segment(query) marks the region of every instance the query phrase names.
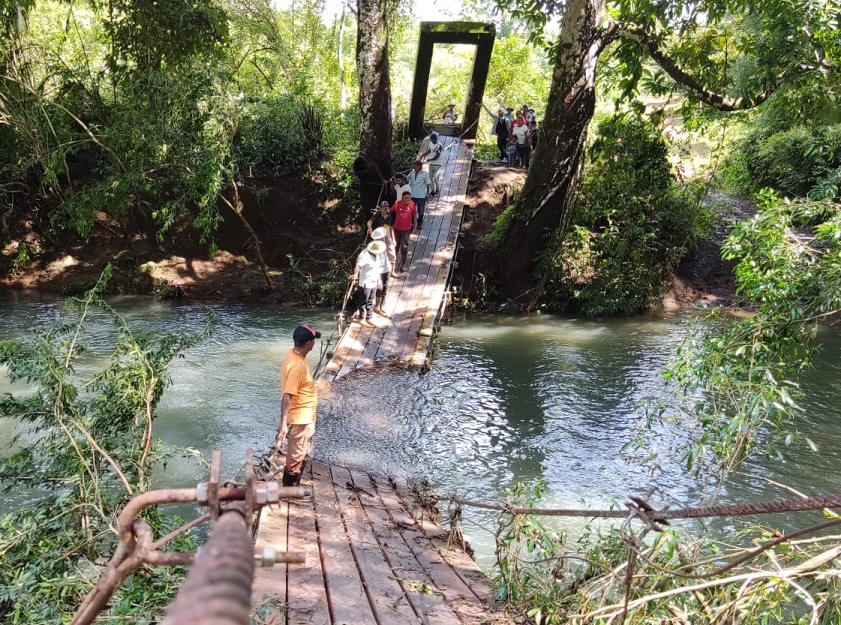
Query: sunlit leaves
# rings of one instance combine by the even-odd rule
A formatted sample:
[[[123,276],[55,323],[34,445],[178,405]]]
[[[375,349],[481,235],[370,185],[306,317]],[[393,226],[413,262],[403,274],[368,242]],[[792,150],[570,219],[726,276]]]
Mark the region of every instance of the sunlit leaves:
[[[791,419],[797,405],[799,375],[808,368],[819,345],[815,342],[818,323],[841,311],[841,223],[835,211],[824,213],[827,204],[804,201],[788,202],[767,191],[760,198],[761,208],[753,218],[737,225],[722,251],[725,258],[738,260],[735,270],[739,295],[753,307],[753,314],[737,320],[723,320],[720,313],[696,329],[682,347],[670,373],[685,394],[683,407],[678,410],[697,426],[695,440],[686,451],[685,460],[692,469],[715,468],[721,478],[738,467],[743,458],[759,447],[770,451],[776,444],[790,445],[798,434],[792,430]],[[806,224],[814,224],[815,215],[832,215],[812,230]]]
[[[0,574],[0,601],[14,622],[64,623],[91,587],[101,561],[111,556],[115,541],[112,526],[126,496],[145,489],[150,468],[158,457],[150,429],[161,394],[168,383],[168,366],[180,353],[204,339],[213,328],[213,315],[204,329],[184,336],[138,333],[101,299],[109,271],[83,299],[70,300],[64,320],[21,344],[7,343],[0,345],[0,360],[11,382],[25,384],[19,394],[0,396],[0,416],[16,421],[21,434],[10,455],[0,460],[0,475],[5,485],[21,494],[34,485],[38,497],[29,507],[0,519],[0,550],[5,564]],[[140,572],[125,591],[131,598],[116,599],[116,613],[149,616],[173,593],[173,584],[158,584]],[[114,340],[110,353],[92,352],[85,347],[86,331],[90,323],[112,326]],[[146,518],[160,531],[172,524],[153,510]]]

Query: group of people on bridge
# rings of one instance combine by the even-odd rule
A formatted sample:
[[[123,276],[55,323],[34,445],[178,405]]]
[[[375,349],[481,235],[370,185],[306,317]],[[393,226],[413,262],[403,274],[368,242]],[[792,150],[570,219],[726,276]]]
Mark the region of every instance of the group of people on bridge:
[[[440,191],[440,171],[443,160],[444,146],[437,132],[431,132],[423,141],[410,170],[406,173],[397,173],[393,178],[384,181],[384,194],[394,200],[381,198],[367,223],[367,234],[372,240],[358,255],[351,279],[356,286],[340,314],[350,313],[354,322],[376,328],[374,313],[387,319],[388,315],[383,307],[390,278],[407,273],[409,265],[408,254],[411,235],[422,229],[428,198],[438,195]]]

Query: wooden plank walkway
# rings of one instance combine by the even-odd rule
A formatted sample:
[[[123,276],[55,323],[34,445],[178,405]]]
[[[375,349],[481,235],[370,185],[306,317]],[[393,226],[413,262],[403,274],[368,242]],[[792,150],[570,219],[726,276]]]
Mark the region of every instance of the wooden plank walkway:
[[[306,552],[305,565],[281,565],[256,572],[252,598],[256,622],[290,625],[454,625],[488,622],[488,608],[493,597],[488,580],[468,554],[448,544],[439,526],[424,519],[422,511],[413,510],[389,481],[346,469],[315,464],[304,472],[302,486],[312,485],[313,495],[309,500],[287,502],[261,510],[256,546]],[[329,383],[363,366],[389,357],[415,367],[425,364],[444,297],[458,238],[473,153],[472,146],[444,136],[444,147],[440,193],[428,201],[422,230],[413,237],[409,253],[409,272],[391,280],[384,308],[392,319],[378,318],[378,329],[351,323],[336,345],[331,359],[316,377]]]
[[[411,366],[421,366],[425,364],[433,336],[437,314],[446,295],[447,283],[461,225],[463,208],[473,155],[472,144],[463,143],[454,138],[441,136],[445,147],[440,175],[441,186],[439,194],[427,200],[423,229],[412,237],[409,253],[409,270],[407,274],[391,278],[384,306],[391,319],[376,318],[381,327],[373,328],[350,323],[333,350],[333,356],[317,375],[320,380],[330,383],[358,368],[388,358],[396,359]]]
[[[302,565],[281,565],[257,571],[252,596],[255,622],[277,625],[453,625],[486,623],[493,596],[488,580],[472,559],[459,549],[448,546],[444,532],[425,518],[389,481],[339,467],[312,464],[305,473],[301,485],[313,487],[313,498],[272,506],[272,513],[262,515],[255,547],[272,546],[306,552],[306,563]]]

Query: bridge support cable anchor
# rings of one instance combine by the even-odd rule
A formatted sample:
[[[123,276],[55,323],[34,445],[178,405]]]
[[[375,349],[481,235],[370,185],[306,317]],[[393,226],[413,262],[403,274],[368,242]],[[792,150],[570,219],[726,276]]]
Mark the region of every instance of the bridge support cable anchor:
[[[264,482],[256,480],[253,464],[253,453],[250,447],[246,452],[246,485],[220,485],[221,455],[217,450],[212,455],[210,481],[198,484],[195,488],[163,489],[146,492],[129,500],[118,519],[117,526],[119,541],[114,554],[95,585],[72,618],[71,625],[89,625],[106,606],[117,587],[134,571],[145,564],[173,566],[194,565],[187,579],[199,579],[187,585],[187,580],[178,595],[186,592],[191,605],[208,609],[200,616],[189,616],[195,622],[223,625],[250,622],[246,608],[245,620],[240,620],[241,610],[242,585],[247,582],[249,597],[255,563],[265,567],[277,563],[305,563],[305,554],[301,552],[278,552],[254,549],[251,540],[251,529],[254,512],[261,507],[287,499],[300,499],[311,495],[311,489],[302,487],[280,487],[276,481]],[[138,517],[146,507],[174,503],[195,503],[209,508],[210,512],[156,541],[149,525]],[[161,546],[206,519],[212,520],[208,543],[195,552],[159,551]],[[172,624],[188,617],[170,618],[170,613],[180,601],[177,597],[167,612],[164,622]],[[200,595],[199,587],[217,587],[212,600]]]

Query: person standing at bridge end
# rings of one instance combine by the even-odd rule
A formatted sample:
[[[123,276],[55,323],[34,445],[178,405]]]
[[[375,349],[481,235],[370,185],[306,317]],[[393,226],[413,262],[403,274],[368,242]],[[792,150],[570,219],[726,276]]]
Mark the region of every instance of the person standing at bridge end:
[[[312,440],[315,428],[316,413],[318,394],[312,373],[306,359],[307,354],[313,349],[315,339],[321,338],[321,333],[315,330],[308,324],[303,324],[296,327],[293,333],[294,346],[286,355],[282,361],[280,378],[281,386],[281,425],[275,445],[277,451],[281,448],[284,438],[288,436],[288,444],[282,482],[283,486],[298,486],[304,466],[312,447]]]

